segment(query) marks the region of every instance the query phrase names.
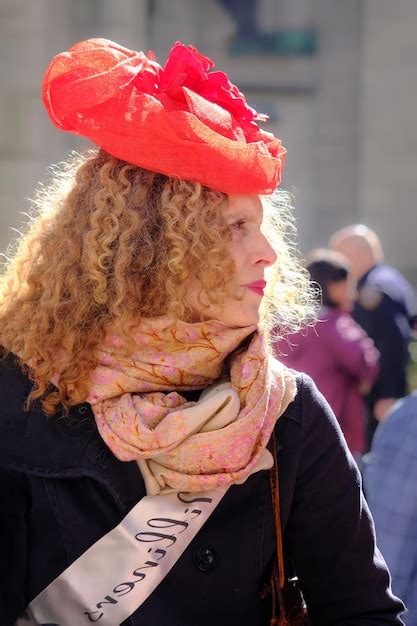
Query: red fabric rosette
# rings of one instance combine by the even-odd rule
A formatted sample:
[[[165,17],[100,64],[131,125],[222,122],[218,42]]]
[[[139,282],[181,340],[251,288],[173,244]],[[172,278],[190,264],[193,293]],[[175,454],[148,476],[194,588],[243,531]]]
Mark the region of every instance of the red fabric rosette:
[[[130,50],[106,39],[90,39],[76,44],[67,51],[55,56],[47,69],[42,86],[43,102],[52,121],[59,128],[87,138],[116,157],[144,168],[178,178],[195,180],[211,188],[228,193],[271,193],[280,182],[286,151],[274,135],[260,129],[257,123],[266,119],[247,104],[244,96],[223,72],[213,71],[214,63],[191,46],[175,43],[163,68],[157,63],[152,55]]]

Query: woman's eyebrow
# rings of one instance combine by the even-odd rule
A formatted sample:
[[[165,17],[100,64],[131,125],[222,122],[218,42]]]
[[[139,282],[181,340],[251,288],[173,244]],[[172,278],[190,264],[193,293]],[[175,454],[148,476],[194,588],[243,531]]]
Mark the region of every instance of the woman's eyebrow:
[[[242,220],[247,221],[254,221],[256,218],[256,216],[249,212],[243,209],[241,210],[236,210],[225,213],[225,217],[226,221]]]

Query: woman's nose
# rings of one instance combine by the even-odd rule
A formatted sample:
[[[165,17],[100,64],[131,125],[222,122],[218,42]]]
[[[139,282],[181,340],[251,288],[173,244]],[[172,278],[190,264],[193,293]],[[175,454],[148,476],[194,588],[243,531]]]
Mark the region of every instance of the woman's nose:
[[[259,240],[253,255],[253,264],[260,264],[266,267],[273,265],[277,259],[277,254],[265,235],[260,232]]]

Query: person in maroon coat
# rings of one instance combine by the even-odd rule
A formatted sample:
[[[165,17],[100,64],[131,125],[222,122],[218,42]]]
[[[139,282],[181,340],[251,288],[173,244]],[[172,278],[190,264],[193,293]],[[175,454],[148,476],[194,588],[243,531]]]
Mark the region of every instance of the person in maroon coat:
[[[350,449],[356,459],[364,450],[365,442],[363,394],[367,392],[375,381],[378,374],[379,354],[372,341],[350,315],[356,296],[355,283],[350,271],[349,262],[340,254],[325,250],[318,250],[311,253],[307,267],[312,281],[319,286],[322,304],[316,325],[288,337],[276,344],[276,350],[280,359],[295,369],[309,374],[328,401],[338,419]]]

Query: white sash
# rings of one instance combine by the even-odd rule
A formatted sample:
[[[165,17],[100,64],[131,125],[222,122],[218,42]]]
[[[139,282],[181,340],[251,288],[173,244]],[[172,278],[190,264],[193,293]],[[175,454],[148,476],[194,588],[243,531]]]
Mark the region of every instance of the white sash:
[[[37,626],[41,624],[57,624],[61,626],[86,626],[96,623],[102,626],[117,626],[131,615],[147,598],[168,573],[216,507],[226,492],[226,490],[195,493],[175,493],[170,495],[146,496],[131,510],[118,526],[94,544],[38,595],[27,608],[27,615],[16,622],[16,626]]]

